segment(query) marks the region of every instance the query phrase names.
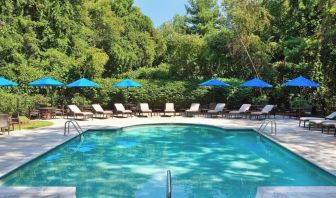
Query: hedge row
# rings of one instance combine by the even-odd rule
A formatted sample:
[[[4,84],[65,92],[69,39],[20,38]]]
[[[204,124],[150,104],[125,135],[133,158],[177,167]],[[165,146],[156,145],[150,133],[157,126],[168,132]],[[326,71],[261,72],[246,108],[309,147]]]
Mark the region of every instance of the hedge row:
[[[175,103],[176,108],[188,108],[192,102],[199,102],[202,104],[208,104],[212,102],[222,102],[226,103],[228,108],[237,108],[244,103],[248,103],[262,105],[268,103],[282,105],[286,100],[288,103],[289,94],[286,95],[282,89],[276,89],[263,90],[262,94],[258,90],[250,88],[239,88],[239,84],[243,81],[236,79],[221,79],[233,86],[227,88],[199,87],[199,81],[190,81],[158,80],[148,79],[150,80],[139,79],[135,80],[144,86],[140,88],[129,88],[128,91],[124,88],[114,88],[112,85],[122,80],[121,79],[103,78],[94,80],[102,86],[99,88],[84,88],[80,89],[76,88],[69,89],[65,88],[54,88],[47,93],[43,88],[30,91],[30,94],[18,94],[15,90],[2,90],[0,93],[0,112],[12,112],[17,110],[17,106],[24,113],[28,113],[30,109],[35,108],[42,105],[47,106],[51,106],[51,98],[53,98],[53,105],[61,106],[70,104],[85,105],[89,105],[93,103],[99,103],[105,108],[110,109],[113,107],[113,103],[117,102],[126,103],[126,96],[128,99],[128,103],[133,103],[146,102],[150,104],[151,108],[162,108],[166,102],[171,102]]]

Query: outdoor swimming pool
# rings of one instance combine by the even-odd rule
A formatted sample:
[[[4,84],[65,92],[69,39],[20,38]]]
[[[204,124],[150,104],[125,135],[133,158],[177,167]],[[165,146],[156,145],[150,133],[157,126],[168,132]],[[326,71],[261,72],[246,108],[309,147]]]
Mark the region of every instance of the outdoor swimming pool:
[[[170,169],[172,173],[173,189],[173,198],[196,197],[228,197],[232,198],[255,197],[257,186],[327,186],[336,185],[336,178],[253,131],[245,130],[226,130],[212,127],[197,125],[152,125],[146,126],[132,127],[114,131],[90,131],[85,133],[82,140],[77,137],[15,171],[1,179],[2,185],[9,186],[77,186],[77,197],[165,197],[166,187],[166,171]]]

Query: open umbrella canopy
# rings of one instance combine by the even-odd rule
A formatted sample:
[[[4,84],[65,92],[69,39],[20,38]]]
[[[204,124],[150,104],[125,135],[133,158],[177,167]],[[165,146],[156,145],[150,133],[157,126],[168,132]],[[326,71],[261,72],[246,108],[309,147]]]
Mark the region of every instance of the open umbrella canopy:
[[[282,86],[286,86],[299,87],[319,87],[319,84],[316,83],[308,79],[303,77],[304,76],[300,76],[296,78],[288,81],[287,82],[282,84]]]
[[[210,79],[212,80],[209,80],[198,85],[201,86],[207,86],[222,87],[226,87],[230,86],[230,85],[219,80],[215,79]]]
[[[126,87],[124,88],[133,87],[142,87],[142,85],[141,84],[134,81],[130,79],[124,79],[124,80],[113,85],[115,87]]]
[[[247,81],[239,86],[242,87],[251,87],[262,88],[271,87],[273,86],[260,79],[256,78],[253,79],[248,81]]]
[[[29,86],[63,86],[64,84],[50,77],[46,77],[39,79],[30,83],[29,82]]]
[[[70,88],[75,87],[98,87],[100,86],[96,83],[85,78],[82,78],[78,80],[71,83],[66,86]]]
[[[8,86],[6,87],[13,86],[18,86],[18,84],[14,82],[9,80],[2,77],[0,77],[0,86]]]

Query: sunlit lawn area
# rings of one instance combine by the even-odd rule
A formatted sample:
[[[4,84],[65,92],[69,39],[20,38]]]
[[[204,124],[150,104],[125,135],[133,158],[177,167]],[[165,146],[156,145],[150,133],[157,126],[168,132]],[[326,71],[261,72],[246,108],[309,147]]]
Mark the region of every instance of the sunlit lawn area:
[[[53,122],[42,120],[38,120],[32,121],[28,119],[28,118],[24,116],[20,116],[20,119],[22,123],[21,125],[21,129],[34,129],[43,127],[52,126],[53,124]],[[19,130],[19,125],[15,124],[17,125],[14,125],[14,130]]]

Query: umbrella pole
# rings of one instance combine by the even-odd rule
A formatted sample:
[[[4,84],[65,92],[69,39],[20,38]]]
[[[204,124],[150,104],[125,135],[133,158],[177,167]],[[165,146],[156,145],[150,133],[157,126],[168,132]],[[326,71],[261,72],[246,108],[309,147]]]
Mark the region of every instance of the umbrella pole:
[[[129,89],[128,91],[129,87],[127,87],[126,90],[126,94],[125,101],[127,107],[128,105],[128,95]]]
[[[83,95],[82,99],[83,97],[82,104],[82,108],[84,112],[85,106],[84,102],[85,104],[85,99],[84,95],[85,95],[83,90],[81,90],[82,92],[82,97]]]
[[[51,107],[53,107],[53,99],[52,88],[50,87],[51,88],[47,88],[49,93],[47,94],[50,94],[51,102]]]

